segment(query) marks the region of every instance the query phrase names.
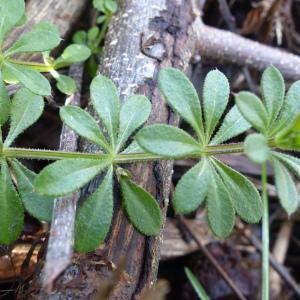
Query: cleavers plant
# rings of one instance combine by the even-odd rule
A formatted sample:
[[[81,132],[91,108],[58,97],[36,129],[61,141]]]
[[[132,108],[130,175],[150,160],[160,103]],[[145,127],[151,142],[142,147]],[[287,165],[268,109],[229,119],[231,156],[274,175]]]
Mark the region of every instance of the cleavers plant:
[[[53,197],[60,197],[78,190],[100,174],[101,184],[83,203],[78,209],[75,228],[75,248],[82,253],[96,249],[104,240],[111,225],[113,213],[113,189],[119,183],[125,212],[135,228],[145,235],[157,235],[161,230],[163,219],[159,205],[152,195],[132,181],[129,171],[120,166],[141,162],[188,158],[199,159],[198,163],[181,177],[176,187],[173,199],[173,206],[176,213],[188,214],[205,205],[209,224],[215,235],[220,238],[227,238],[234,226],[236,214],[248,223],[257,223],[263,217],[263,299],[268,299],[268,226],[268,202],[266,188],[267,179],[266,162],[270,162],[273,166],[277,191],[282,206],[289,215],[298,208],[299,200],[291,172],[300,178],[300,160],[279,150],[299,151],[300,147],[300,122],[298,114],[300,110],[300,80],[293,84],[286,94],[282,74],[274,67],[267,68],[262,77],[261,86],[263,101],[250,92],[241,92],[235,95],[236,104],[223,116],[228,104],[230,90],[226,76],[217,70],[210,71],[205,79],[201,103],[196,91],[186,76],[175,68],[164,68],[158,74],[158,85],[167,103],[192,128],[193,135],[173,126],[156,124],[139,129],[147,120],[151,111],[151,102],[144,95],[131,95],[122,104],[119,98],[117,88],[111,80],[101,75],[95,76],[90,87],[91,102],[97,114],[95,119],[85,110],[70,105],[60,108],[60,116],[63,122],[81,136],[98,147],[96,153],[85,153],[16,148],[11,145],[21,133],[38,120],[43,111],[44,103],[42,96],[51,94],[50,84],[39,72],[50,72],[58,81],[58,88],[70,95],[74,90],[70,80],[55,71],[88,58],[91,51],[82,45],[70,45],[58,59],[51,58],[48,52],[60,42],[56,28],[47,23],[41,23],[0,54],[0,67],[2,79],[0,83],[0,209],[0,244],[10,244],[19,237],[23,227],[24,210],[40,220],[51,221]],[[217,158],[219,154],[244,152],[253,161],[262,165],[262,198],[252,182],[243,175],[226,165]],[[0,1],[0,41],[2,45],[7,34],[24,20],[24,0]],[[19,162],[20,158],[55,160],[37,175]],[[14,55],[25,52],[35,52],[43,54],[44,64],[18,60]],[[243,143],[224,143],[252,128],[260,132],[249,135]],[[18,82],[22,86],[10,100],[5,82]],[[9,132],[3,137],[2,130],[9,120]]]

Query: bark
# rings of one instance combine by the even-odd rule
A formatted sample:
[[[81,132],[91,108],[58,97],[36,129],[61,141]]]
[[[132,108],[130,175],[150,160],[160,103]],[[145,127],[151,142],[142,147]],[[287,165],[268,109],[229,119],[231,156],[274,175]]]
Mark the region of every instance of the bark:
[[[152,112],[149,123],[169,123],[174,125],[178,124],[178,119],[169,111],[156,87],[155,77],[160,68],[164,66],[173,66],[187,72],[190,60],[195,49],[195,35],[192,24],[196,20],[196,15],[190,0],[167,1],[155,0],[128,0],[121,3],[117,15],[113,18],[105,45],[103,58],[99,70],[104,75],[112,79],[117,85],[122,100],[133,93],[141,93],[149,97],[152,103]],[[138,233],[128,221],[122,210],[119,192],[116,189],[115,210],[111,231],[104,246],[92,254],[75,256],[73,262],[54,284],[52,293],[47,295],[41,292],[40,297],[44,299],[90,299],[111,275],[110,268],[118,264],[122,257],[127,257],[120,281],[110,291],[110,299],[134,299],[139,298],[155,283],[157,271],[162,233],[159,237],[148,238]],[[172,169],[172,162],[150,164],[138,164],[130,169],[136,182],[155,196],[165,214],[167,209]],[[84,190],[84,194],[90,194],[99,184],[98,178]],[[88,152],[92,152],[96,150],[92,145],[82,142],[80,148]],[[96,114],[90,106],[90,113]]]

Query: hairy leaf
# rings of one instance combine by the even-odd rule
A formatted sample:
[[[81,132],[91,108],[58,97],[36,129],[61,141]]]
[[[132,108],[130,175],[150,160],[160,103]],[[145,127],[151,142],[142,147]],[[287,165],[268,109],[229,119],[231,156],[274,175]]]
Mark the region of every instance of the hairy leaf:
[[[0,126],[4,124],[8,120],[10,112],[10,105],[11,105],[8,93],[6,88],[2,80],[2,77],[0,72]]]
[[[150,114],[151,110],[151,104],[148,99],[144,96],[140,95],[134,95],[129,97],[123,104],[121,108],[120,115],[120,125],[118,137],[118,150],[120,150],[124,144],[134,131],[142,125],[148,118]]]
[[[263,104],[257,96],[249,92],[239,92],[235,97],[235,101],[240,112],[247,121],[256,129],[261,132],[265,132],[267,130],[268,124],[268,119],[267,112]]]
[[[101,75],[97,75],[93,80],[90,87],[91,97],[92,102],[95,109],[102,120],[108,132],[111,142],[112,146],[115,146],[115,141],[119,125],[120,99],[119,101],[118,93],[116,87],[113,82],[109,79]]]
[[[71,95],[76,92],[76,84],[74,80],[69,76],[64,75],[60,74],[58,75],[60,76],[56,77],[57,82],[57,86],[58,90],[67,95]]]
[[[253,183],[249,181],[246,177],[227,166],[221,162],[215,159],[213,159],[215,165],[228,191],[237,213],[242,219],[249,223],[256,223],[261,219],[263,210],[261,197],[258,192]]]
[[[138,141],[133,140],[126,149],[121,152],[123,154],[129,154],[140,153],[144,153],[145,151],[141,148],[137,142]]]
[[[274,157],[275,157],[283,162],[290,170],[292,172],[300,179],[300,159],[283,153],[275,152],[273,150],[272,155]]]
[[[3,74],[5,78],[8,77],[12,77],[19,81],[22,85],[29,89],[32,92],[39,95],[45,96],[49,96],[51,93],[51,87],[49,83],[46,78],[37,71],[28,68],[18,64],[12,63],[6,61],[3,65]]]
[[[188,134],[184,131],[178,128],[168,125],[158,124],[154,124],[141,129],[137,134],[136,139],[138,143],[142,148],[148,152],[163,156],[172,158],[181,157],[194,153],[199,153],[200,149],[200,145]]]
[[[176,69],[172,68],[163,68],[159,73],[158,79],[159,87],[165,97],[166,101],[172,108],[176,112],[187,122],[194,128],[199,137],[203,135],[203,129],[201,108],[197,93],[194,87],[187,77],[180,71]]]
[[[241,134],[250,128],[251,126],[249,122],[245,120],[245,119],[241,114],[238,109],[236,105],[232,107],[232,108],[227,114],[224,119],[220,128],[216,134],[213,138],[210,143],[210,145],[215,145],[220,144],[240,134]]]
[[[282,206],[288,214],[289,215],[295,212],[297,209],[299,205],[299,198],[297,189],[295,184],[290,174],[284,165],[277,159],[273,157],[272,162],[275,174],[275,179],[276,189]]]
[[[95,192],[85,200],[83,204],[79,209],[76,217],[75,230],[75,249],[80,252],[89,252],[95,250],[104,240],[109,230],[111,224],[113,212],[113,170],[111,167],[110,169],[104,178],[102,182]]]
[[[0,224],[0,244],[10,244],[17,239],[21,232],[23,228],[24,216],[24,212],[23,208],[22,203],[12,183],[8,167],[5,161],[3,159],[0,163],[1,167],[0,180],[0,209],[1,213]]]
[[[79,189],[89,182],[93,178],[102,171],[110,165],[110,161],[106,160],[86,159],[81,159],[66,159],[57,161],[44,168],[37,176],[34,183],[37,192],[43,195],[57,197],[55,196],[62,196],[70,193]]]
[[[69,105],[64,107],[60,108],[60,116],[63,122],[69,127],[82,137],[83,137],[95,143],[101,147],[107,150],[109,147],[102,133],[99,128],[99,126],[89,113],[78,107]]]
[[[250,160],[258,164],[261,164],[267,161],[270,156],[270,149],[268,145],[266,137],[260,134],[255,133],[248,136],[247,137],[244,144],[244,151]]]
[[[229,195],[225,185],[222,180],[212,166],[212,172],[210,172],[210,179],[208,187],[207,202],[207,206],[208,220],[211,228],[215,235],[221,238],[226,238],[230,234],[232,230],[234,225],[235,217],[234,207]]]
[[[3,53],[8,56],[19,53],[34,52],[39,52],[48,51],[58,46],[61,40],[59,34],[57,27],[47,22],[41,22],[34,27],[33,30],[24,34],[7,50]]]
[[[286,128],[297,115],[300,111],[300,80],[292,84],[287,93],[284,102],[283,106],[277,121],[276,120],[276,124],[274,124],[274,128],[272,132],[274,134]]]
[[[142,233],[149,236],[152,235],[157,235],[160,231],[162,226],[163,220],[161,210],[158,204],[151,194],[146,191],[128,179],[129,177],[121,176],[120,180],[121,188],[124,204],[125,209],[128,215],[130,220],[133,224],[136,229]]]
[[[16,138],[20,134],[26,129],[36,122],[41,115],[43,111],[44,106],[44,102],[42,97],[35,94],[24,88],[21,88],[15,95],[13,99],[11,104],[10,119],[10,129],[8,134],[4,143],[5,146],[9,146]]]
[[[209,176],[210,168],[207,164],[206,158],[202,160],[182,176],[177,185],[175,191],[173,198],[173,205],[176,213],[187,214],[192,212],[196,210],[203,202],[207,194],[208,188]]]
[[[9,32],[13,29],[13,27],[17,26],[19,22],[22,18],[24,14],[25,10],[25,4],[24,0],[0,0],[0,45],[2,44],[4,39]]]
[[[33,183],[36,177],[35,173],[28,169],[22,164],[15,159],[11,163],[17,182],[17,188],[22,201],[27,212],[34,217],[40,220],[49,222],[51,221],[54,202],[54,199],[41,195],[35,191]]]
[[[203,96],[204,114],[206,137],[206,141],[208,142],[213,133],[215,128],[219,121],[227,105],[229,98],[229,94],[230,90],[228,81],[225,75],[221,72],[217,70],[213,70],[208,73],[205,79],[203,89]]]
[[[78,44],[72,44],[65,48],[64,50],[60,57],[56,59],[54,63],[54,67],[57,68],[75,63],[81,62],[84,61],[90,57],[91,53],[91,51],[87,46]]]
[[[265,103],[266,109],[268,113],[270,122],[274,122],[279,113],[283,103],[284,98],[285,90],[284,80],[279,70],[273,66],[266,69],[263,73],[261,81],[261,88],[263,99]]]

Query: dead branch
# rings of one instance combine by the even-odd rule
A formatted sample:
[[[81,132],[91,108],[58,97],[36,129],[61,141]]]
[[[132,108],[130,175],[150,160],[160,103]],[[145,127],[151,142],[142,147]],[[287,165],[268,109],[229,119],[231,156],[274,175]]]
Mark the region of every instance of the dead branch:
[[[202,244],[201,240],[197,234],[196,234],[191,226],[184,217],[180,216],[179,215],[179,220],[185,227],[188,232],[196,243],[199,249],[207,258],[214,267],[222,277],[224,280],[236,295],[239,298],[237,299],[246,300],[245,296],[243,294],[232,279],[230,277],[223,268],[217,261],[204,245]]]
[[[43,286],[50,289],[53,281],[69,264],[71,260],[73,252],[74,230],[74,226],[77,201],[79,197],[79,193],[74,193],[69,196],[55,199],[49,239],[47,249],[46,259],[43,277]],[[70,67],[69,75],[75,80],[77,87],[77,92],[66,98],[65,105],[69,105],[80,106],[82,80],[84,65],[82,64],[77,64]],[[77,150],[77,142],[78,136],[71,129],[64,125],[63,126],[61,133],[59,150],[74,152]]]
[[[283,74],[288,79],[295,80],[300,78],[300,57],[296,55],[287,52],[281,49],[268,46],[262,44],[240,36],[234,33],[214,28],[206,25],[199,19],[194,24],[198,39],[198,48],[199,52],[204,59],[205,57],[216,60],[220,62],[227,62],[243,66],[247,66],[254,69],[260,70],[264,70],[267,66],[272,65],[276,66]]]

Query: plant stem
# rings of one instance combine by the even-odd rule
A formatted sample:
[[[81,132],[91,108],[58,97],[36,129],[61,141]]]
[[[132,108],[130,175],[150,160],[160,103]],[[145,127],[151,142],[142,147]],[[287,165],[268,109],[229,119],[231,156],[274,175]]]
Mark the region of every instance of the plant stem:
[[[18,148],[7,148],[3,147],[2,152],[0,148],[0,157],[7,158],[16,158],[35,159],[56,160],[74,158],[99,159],[112,159],[113,163],[119,164],[132,163],[142,161],[173,160],[171,159],[175,159],[171,157],[161,157],[163,156],[148,153],[116,154],[117,155],[102,153],[103,152],[93,153],[72,152],[68,152],[49,150],[32,149]],[[177,160],[179,159],[194,158],[200,158],[206,155],[212,155],[234,153],[239,153],[243,151],[243,144],[226,144],[228,145],[207,146],[205,150],[201,152],[191,154],[181,158],[174,158]]]
[[[23,61],[12,59],[6,59],[10,62],[31,68],[32,69],[41,72],[51,72],[49,71],[53,70],[53,66],[40,63],[32,62]]]
[[[262,300],[269,300],[269,208],[268,204],[267,185],[267,166],[265,162],[262,166],[261,173],[262,195],[263,206],[262,229]]]
[[[55,160],[75,158],[99,159],[104,159],[110,157],[109,155],[102,153],[91,153],[69,152],[58,151],[46,150],[31,149],[17,148],[3,148],[0,156],[4,158],[17,158],[34,159]]]
[[[96,49],[100,45],[103,40],[105,36],[106,31],[108,27],[111,17],[111,16],[112,15],[106,14],[106,18],[101,28],[101,30],[97,38],[94,43]]]

